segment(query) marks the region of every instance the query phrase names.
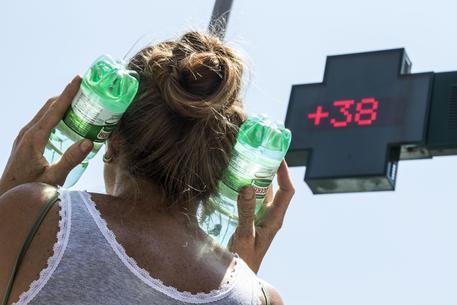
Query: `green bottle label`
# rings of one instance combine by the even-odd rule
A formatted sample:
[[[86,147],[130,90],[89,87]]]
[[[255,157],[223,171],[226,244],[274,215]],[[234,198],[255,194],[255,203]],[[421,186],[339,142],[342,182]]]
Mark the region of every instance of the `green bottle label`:
[[[274,173],[273,175],[269,174],[266,178],[261,176],[265,173],[256,173],[256,178],[252,180],[252,185],[254,188],[256,192],[256,198],[259,199],[263,199],[265,196],[269,187],[271,184],[274,177]]]
[[[263,200],[270,185],[275,175],[277,168],[271,168],[265,165],[257,164],[252,160],[235,150],[234,149],[232,159],[228,167],[223,176],[222,182],[227,187],[237,193],[245,186],[250,185],[254,187],[256,194],[256,200]],[[257,166],[252,166],[254,164]]]
[[[98,103],[97,98],[90,98],[80,89],[74,99],[70,108],[65,115],[63,121],[73,130],[81,136],[95,142],[104,142],[109,136],[122,116],[123,113],[114,113],[104,108]]]

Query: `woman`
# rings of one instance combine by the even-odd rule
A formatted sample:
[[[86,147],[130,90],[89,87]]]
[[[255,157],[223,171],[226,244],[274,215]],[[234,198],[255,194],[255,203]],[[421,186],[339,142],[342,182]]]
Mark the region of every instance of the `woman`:
[[[279,294],[269,285],[254,276],[272,240],[279,228],[294,191],[284,161],[278,172],[279,189],[274,198],[271,189],[265,201],[269,214],[260,228],[254,225],[255,194],[251,186],[243,189],[238,200],[240,221],[228,251],[219,247],[198,227],[196,214],[199,203],[205,204],[210,195],[216,192],[217,182],[228,164],[238,127],[245,118],[240,97],[243,63],[233,50],[222,43],[218,38],[199,32],[188,32],[176,41],[168,41],[143,49],[131,59],[128,66],[140,74],[140,88],[134,100],[111,135],[103,160],[106,195],[59,189],[59,203],[55,204],[43,222],[26,255],[17,276],[8,304],[162,304],[282,304]],[[81,79],[77,76],[58,97],[51,99],[21,131],[14,144],[11,156],[0,182],[0,288],[5,287],[21,246],[39,210],[55,193],[57,185],[62,185],[69,171],[83,160],[92,147],[92,143],[86,140],[69,148],[57,165],[48,165],[42,155],[50,131],[60,121],[79,87]]]

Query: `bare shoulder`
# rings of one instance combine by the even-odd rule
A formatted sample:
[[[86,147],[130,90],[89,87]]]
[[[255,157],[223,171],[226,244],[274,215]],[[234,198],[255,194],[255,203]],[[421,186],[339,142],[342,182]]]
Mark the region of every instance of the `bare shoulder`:
[[[16,187],[3,194],[0,198],[0,245],[8,245],[0,247],[0,297],[2,298],[8,280],[19,252],[26,237],[44,205],[55,195],[56,189],[55,187],[42,183],[28,183]],[[52,248],[57,238],[59,215],[59,207],[55,204],[44,219],[30,245],[30,246],[23,259],[23,265],[27,265],[27,268],[20,268],[15,281],[10,301],[15,300],[22,291],[28,288],[28,285],[36,278],[34,278],[46,265],[48,257],[52,254]]]
[[[26,183],[18,186],[8,191],[1,196],[0,197],[0,235],[7,226],[14,225],[15,229],[19,230],[23,227],[29,227],[28,225],[32,224],[39,211],[54,195],[56,191],[55,187],[42,183]]]
[[[269,301],[271,305],[284,305],[284,303],[278,291],[272,285],[267,282],[263,280],[260,280],[268,295]],[[266,305],[265,299],[264,301],[263,299],[262,305]]]

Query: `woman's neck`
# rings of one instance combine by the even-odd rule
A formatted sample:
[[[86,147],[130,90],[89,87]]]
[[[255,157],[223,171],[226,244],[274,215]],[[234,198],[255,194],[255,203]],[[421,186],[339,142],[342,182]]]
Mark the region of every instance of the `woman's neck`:
[[[129,176],[117,174],[115,178],[112,188],[108,190],[108,194],[120,200],[123,204],[128,205],[128,211],[137,215],[142,215],[149,219],[152,217],[170,218],[186,226],[194,227],[198,226],[197,217],[197,203],[192,205],[190,204],[183,205],[177,204],[171,205],[159,187],[151,182],[139,178],[134,179]]]

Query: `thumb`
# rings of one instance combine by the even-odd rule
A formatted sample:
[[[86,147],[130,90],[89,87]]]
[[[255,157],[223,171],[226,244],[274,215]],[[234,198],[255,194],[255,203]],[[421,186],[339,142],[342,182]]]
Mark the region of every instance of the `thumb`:
[[[236,233],[238,237],[250,237],[254,236],[255,232],[255,223],[254,225],[255,215],[256,200],[255,191],[251,185],[242,189],[238,197],[238,202],[237,200],[238,208],[238,213],[239,221]]]
[[[53,176],[55,177],[57,181],[61,181],[63,185],[63,183],[71,170],[83,161],[93,148],[93,143],[89,140],[86,139],[79,142],[75,143],[68,148],[57,163],[51,167]]]

